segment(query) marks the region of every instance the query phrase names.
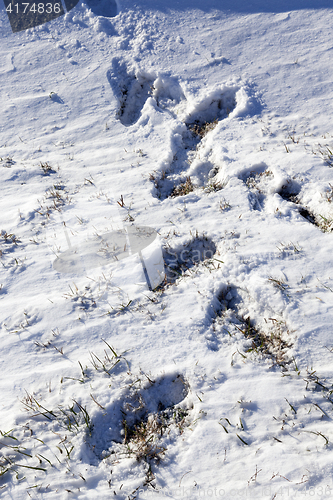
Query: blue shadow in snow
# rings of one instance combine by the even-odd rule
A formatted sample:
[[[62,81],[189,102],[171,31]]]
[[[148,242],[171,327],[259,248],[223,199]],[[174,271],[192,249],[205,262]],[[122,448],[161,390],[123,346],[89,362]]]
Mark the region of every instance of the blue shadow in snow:
[[[118,13],[118,9],[117,4],[115,0],[85,0],[86,5],[91,9],[94,14],[98,16],[109,17],[115,17]]]
[[[332,0],[247,0],[186,0],[173,1],[170,6],[163,0],[145,0],[139,3],[142,9],[149,9],[167,12],[172,9],[182,11],[197,9],[206,12],[217,10],[232,13],[277,13],[288,12],[298,10],[315,9],[315,10],[328,8],[333,10],[333,4]]]

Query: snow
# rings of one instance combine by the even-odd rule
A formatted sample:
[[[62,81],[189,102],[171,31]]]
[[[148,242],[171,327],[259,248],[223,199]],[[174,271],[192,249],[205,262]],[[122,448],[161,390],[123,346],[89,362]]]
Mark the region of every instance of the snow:
[[[208,498],[327,498],[332,496],[333,423],[332,325],[333,133],[331,123],[332,93],[332,6],[330,1],[193,1],[125,0],[109,3],[92,1],[80,3],[62,17],[37,27],[12,34],[4,5],[0,9],[2,48],[0,56],[1,95],[0,150],[0,272],[1,380],[0,497],[5,499]],[[136,231],[145,233],[139,244],[132,242]]]

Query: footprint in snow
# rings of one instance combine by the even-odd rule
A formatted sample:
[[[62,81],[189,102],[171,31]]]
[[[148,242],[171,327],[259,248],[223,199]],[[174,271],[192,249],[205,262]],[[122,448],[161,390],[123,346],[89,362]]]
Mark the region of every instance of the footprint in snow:
[[[175,135],[174,141],[179,144],[178,149],[167,171],[163,171],[159,177],[155,176],[151,179],[154,183],[156,189],[155,196],[163,200],[169,197],[181,196],[189,193],[195,189],[191,179],[191,174],[195,177],[199,183],[203,184],[217,173],[214,165],[209,161],[198,161],[197,152],[203,139],[218,125],[219,121],[226,119],[236,106],[236,93],[239,87],[227,87],[225,88],[216,90],[198,104],[194,105],[193,109],[185,115],[183,131]]]
[[[239,177],[245,184],[249,190],[248,195],[249,202],[252,210],[261,211],[263,210],[266,197],[269,189],[269,185],[272,180],[274,176],[272,172],[265,163],[261,163],[254,165],[252,165],[250,170],[246,170],[241,173]]]
[[[167,76],[158,76],[142,72],[137,72],[129,69],[125,63],[121,63],[118,59],[114,58],[112,62],[112,68],[107,73],[107,77],[110,85],[119,103],[118,117],[123,125],[128,126],[132,125],[138,121],[145,103],[149,97],[153,98],[159,108],[168,112],[173,116],[177,116],[175,109],[180,102],[185,100],[185,97],[177,79]]]
[[[204,263],[213,258],[217,250],[216,246],[213,240],[206,236],[192,238],[192,240],[180,246],[173,248],[169,246],[165,248],[163,254],[166,272],[166,282],[170,284],[175,282],[183,273],[200,264],[200,263]]]
[[[125,63],[121,63],[118,59],[113,59],[112,64],[112,69],[107,71],[107,78],[112,89],[119,103],[119,106],[117,115],[121,123],[125,126],[133,125],[140,117],[142,109],[146,101],[152,95],[152,88],[155,77],[151,75],[140,73],[135,74],[135,71],[129,71]]]
[[[93,420],[93,429],[90,442],[95,455],[101,460],[116,454],[120,456],[124,455],[131,450],[138,460],[141,458],[137,440],[141,441],[141,433],[154,433],[154,425],[158,427],[158,431],[163,435],[161,424],[163,420],[166,426],[170,425],[171,419],[185,417],[188,404],[185,400],[189,393],[189,385],[180,374],[174,373],[160,377],[154,380],[148,379],[143,387],[135,387],[135,384],[131,384],[122,398],[112,403],[101,412],[97,414]],[[157,433],[154,438],[158,439]]]

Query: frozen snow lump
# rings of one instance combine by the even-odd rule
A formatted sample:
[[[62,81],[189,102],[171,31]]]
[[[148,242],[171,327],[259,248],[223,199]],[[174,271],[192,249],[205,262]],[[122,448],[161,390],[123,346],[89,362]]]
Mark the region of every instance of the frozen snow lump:
[[[116,1],[117,0],[85,0],[86,5],[87,5],[96,16],[111,17],[115,17],[118,13],[118,7]]]

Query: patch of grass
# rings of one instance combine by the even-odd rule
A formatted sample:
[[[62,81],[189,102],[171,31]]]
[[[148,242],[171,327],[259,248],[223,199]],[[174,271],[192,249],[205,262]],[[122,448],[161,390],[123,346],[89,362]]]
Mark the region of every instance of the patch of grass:
[[[287,290],[288,288],[288,284],[282,279],[270,277],[269,276],[268,281],[273,284],[273,286],[283,292]]]
[[[254,189],[260,192],[261,192],[260,185],[260,184],[264,179],[272,177],[273,175],[272,171],[268,169],[267,169],[262,172],[258,173],[254,172],[250,172],[250,174],[246,179],[245,184],[246,184],[248,188]]]
[[[40,342],[36,340],[35,342],[34,342],[37,347],[44,350],[51,348],[53,348],[62,355],[64,355],[62,346],[60,349],[59,347],[55,345],[53,337],[52,339],[50,339],[45,342]],[[52,332],[52,334],[54,338],[57,338],[59,336],[59,332],[57,331],[56,333],[53,329]]]
[[[160,436],[162,436],[166,428],[166,426],[160,418],[156,415],[150,415],[146,421],[139,422],[131,428],[128,427],[125,418],[123,421],[123,427],[125,436],[124,440],[124,444],[127,445],[127,451],[129,455],[134,455],[137,461],[145,460],[147,462],[153,461],[159,463],[167,449],[159,445],[158,441]]]
[[[318,144],[316,148],[317,149],[312,149],[312,153],[316,156],[318,156],[322,159],[324,163],[330,167],[333,167],[333,147],[329,145],[325,144],[326,145]]]
[[[330,203],[332,203],[333,201],[333,188],[332,184],[329,183],[329,189],[328,187],[325,193],[325,199]]]
[[[170,196],[171,197],[185,196],[194,190],[194,187],[190,177],[187,177],[185,182],[175,187],[174,188],[171,193]]]
[[[0,241],[4,242],[6,244],[12,244],[16,245],[21,241],[12,233],[8,233],[7,231],[3,230],[1,230],[0,235]]]
[[[223,326],[222,331],[227,333],[231,338],[239,331],[246,339],[250,341],[250,345],[245,348],[245,355],[238,348],[233,355],[239,354],[245,360],[248,353],[254,353],[258,355],[271,358],[273,365],[279,365],[283,370],[287,370],[287,366],[293,361],[288,353],[293,344],[290,335],[290,331],[284,321],[274,318],[264,318],[265,322],[263,327],[258,327],[252,319],[248,316],[244,317],[238,313],[240,298],[235,287],[229,287],[217,297],[220,304],[220,309],[215,312],[216,316],[214,319],[214,329],[221,321]],[[232,358],[232,365],[234,363]]]
[[[153,462],[158,463],[161,461],[166,451],[166,447],[161,445],[160,441],[164,434],[169,434],[171,426],[176,426],[180,434],[184,433],[184,429],[188,424],[186,419],[188,415],[188,410],[180,408],[169,408],[155,414],[151,414],[136,422],[133,426],[129,427],[125,417],[122,422],[124,435],[124,439],[123,443],[127,448],[126,452],[130,455],[134,455],[137,461],[144,461],[150,464]]]
[[[110,350],[104,350],[105,355],[102,361],[95,353],[90,352],[91,358],[91,362],[94,368],[98,372],[103,372],[107,374],[107,375],[111,377],[111,373],[120,362],[124,361],[129,369],[128,363],[123,355],[128,351],[123,352],[122,354],[118,355],[112,346],[110,346],[104,339],[103,341]]]
[[[48,175],[52,173],[55,173],[55,171],[48,162],[40,162],[40,166],[44,174],[44,175]]]
[[[215,192],[219,191],[223,189],[227,183],[225,182],[221,182],[213,180],[210,180],[210,181],[206,187],[204,189],[205,192],[208,193]]]
[[[45,196],[40,203],[38,199],[39,204],[39,208],[34,211],[43,217],[45,216],[48,220],[53,211],[61,212],[64,206],[71,203],[72,201],[65,188],[65,186],[59,184],[54,186],[46,191]]]
[[[12,157],[8,156],[6,157],[0,157],[0,163],[1,163],[3,167],[10,168],[15,162]]]
[[[191,132],[198,136],[202,139],[205,135],[216,127],[218,123],[218,119],[216,119],[210,122],[205,122],[201,123],[198,121],[194,122],[194,123],[189,125],[188,127]]]
[[[70,284],[69,287],[70,291],[64,294],[64,298],[72,300],[75,304],[76,302],[82,310],[87,311],[92,308],[96,308],[97,306],[95,299],[93,297],[88,295],[90,291],[90,287],[88,286],[85,287],[85,291],[83,292],[79,290],[75,283],[73,283],[72,286]]]
[[[312,212],[306,208],[302,206],[299,210],[300,215],[310,222],[311,223],[316,226],[323,232],[332,232],[333,230],[333,219],[328,219],[320,214],[317,215]]]
[[[319,214],[319,221],[317,224],[320,229],[324,232],[332,232],[333,230],[333,221],[332,219],[330,220]]]
[[[14,334],[18,333],[28,328],[32,323],[35,318],[25,311],[23,311],[23,316],[22,321],[20,321],[13,325],[13,322],[11,328],[9,326],[7,329],[7,324],[3,322],[3,326],[9,333]]]
[[[26,410],[32,414],[32,418],[39,417],[43,417],[50,421],[57,421],[60,427],[67,430],[67,431],[75,434],[82,428],[86,428],[91,435],[92,425],[90,417],[85,407],[84,407],[74,399],[73,404],[67,408],[60,405],[55,409],[50,410],[48,409],[38,401],[34,395],[27,393],[22,402]]]
[[[280,251],[282,255],[294,254],[298,254],[302,252],[302,249],[298,243],[296,244],[295,244],[292,242],[287,243],[279,242],[280,246],[277,246],[278,250]]]
[[[227,202],[224,198],[220,200],[219,204],[219,208],[221,212],[224,212],[230,210],[231,206],[229,202]]]
[[[6,254],[13,251],[20,241],[13,233],[9,233],[5,230],[1,230],[0,233],[0,258]]]
[[[256,327],[251,321],[250,317],[246,318],[241,318],[242,323],[242,327],[235,326],[245,337],[251,340],[252,346],[244,352],[253,352],[251,351],[269,356],[273,360],[274,364],[280,365],[281,367],[285,368],[287,357],[286,358],[287,350],[293,346],[286,338],[288,336],[289,332],[286,327],[285,323],[279,322],[276,320],[272,320],[273,325],[271,326],[269,334]]]

